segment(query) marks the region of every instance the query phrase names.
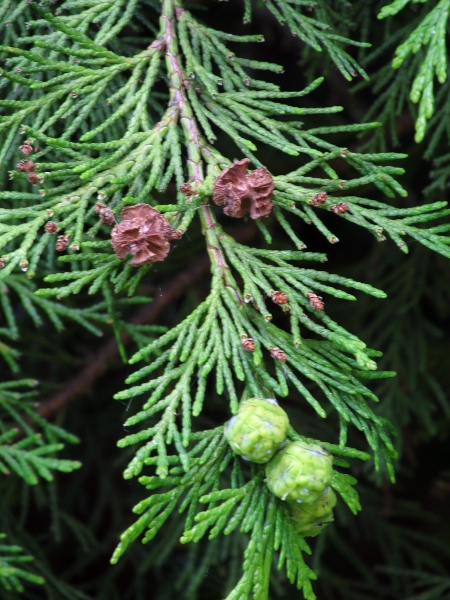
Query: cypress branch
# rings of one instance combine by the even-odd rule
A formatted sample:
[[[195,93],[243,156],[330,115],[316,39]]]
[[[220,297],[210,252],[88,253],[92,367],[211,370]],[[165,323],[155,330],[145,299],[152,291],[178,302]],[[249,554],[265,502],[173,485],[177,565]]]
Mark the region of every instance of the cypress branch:
[[[439,91],[434,114],[434,78],[446,86],[445,36],[450,0],[429,5],[370,56],[367,41],[353,40],[351,5],[343,0],[331,3],[296,0],[266,1],[266,9],[314,52],[325,54],[349,82],[391,48],[397,48],[393,64],[400,76],[383,67],[374,82],[380,93],[370,112],[381,121],[345,125],[342,106],[316,106],[314,98],[327,82],[318,76],[298,91],[283,91],[272,79],[283,67],[253,55],[248,49],[264,41],[260,34],[242,35],[209,27],[179,0],[68,1],[55,11],[35,2],[0,5],[0,17],[11,22],[0,50],[3,61],[0,85],[0,162],[9,168],[9,182],[0,193],[0,304],[3,316],[0,354],[14,373],[19,373],[18,350],[23,315],[38,328],[48,319],[59,332],[69,321],[97,336],[110,326],[123,361],[127,360],[124,337],[136,345],[129,364],[140,363],[114,398],[128,402],[127,431],[117,446],[129,448],[125,479],[136,477],[149,493],[134,507],[137,519],[123,534],[111,560],[114,565],[137,538],[150,543],[166,526],[185,545],[230,534],[229,553],[242,552],[240,575],[230,584],[227,599],[267,600],[276,565],[308,600],[316,598],[311,582],[317,577],[303,557],[312,553],[304,536],[317,534],[332,518],[334,490],[339,494],[338,515],[344,502],[355,515],[361,508],[355,478],[330,467],[349,468],[348,459],[369,460],[367,452],[346,445],[349,436],[370,447],[370,468],[395,480],[396,430],[378,406],[374,386],[384,392],[393,367],[328,310],[329,300],[356,302],[359,291],[382,300],[387,294],[375,285],[324,270],[325,254],[306,251],[305,223],[335,245],[340,219],[367,231],[379,241],[389,238],[406,254],[410,239],[444,257],[450,256],[447,203],[441,200],[418,206],[404,204],[408,192],[397,179],[406,171],[396,164],[407,155],[386,151],[382,127],[409,99],[418,106],[415,140],[422,141],[427,127],[434,131],[428,154],[431,158],[447,131],[436,120],[446,95]],[[295,510],[330,508],[301,530],[288,492],[277,495],[260,463],[242,461],[217,418],[234,420],[248,402],[275,402],[282,397],[283,407],[314,423],[313,435],[290,428],[276,457],[289,456],[289,447],[308,449],[305,471],[317,469],[302,493],[318,493]],[[27,393],[12,391],[17,385],[0,383],[0,470],[33,485],[79,467],[79,462],[56,457],[75,436],[42,418]],[[134,306],[148,302],[148,280],[164,260],[167,274],[180,269],[184,253],[196,253],[200,244],[211,265],[208,289],[198,293],[192,308],[166,326],[148,328],[129,319]],[[264,239],[241,244],[229,218],[253,220]],[[42,581],[24,570],[0,572],[0,584],[22,592],[20,578],[35,584]],[[436,162],[431,190],[446,184],[447,154]],[[378,18],[397,18],[409,2],[398,0],[380,10]],[[267,149],[284,157],[286,167],[276,175],[266,165]],[[360,133],[370,136],[368,153],[347,142]],[[431,377],[426,383],[446,411],[443,391]],[[253,4],[244,0],[243,20],[253,19]],[[193,590],[210,563],[205,559],[192,582]],[[372,315],[368,318],[388,337],[390,328]],[[320,460],[330,465],[319,491]],[[170,524],[176,513],[184,514],[182,527]],[[286,468],[279,479],[289,480],[294,472]],[[361,60],[356,60],[350,47],[359,48]],[[268,416],[263,426],[275,428]],[[426,409],[418,414],[431,421]],[[26,157],[17,163],[18,150]]]

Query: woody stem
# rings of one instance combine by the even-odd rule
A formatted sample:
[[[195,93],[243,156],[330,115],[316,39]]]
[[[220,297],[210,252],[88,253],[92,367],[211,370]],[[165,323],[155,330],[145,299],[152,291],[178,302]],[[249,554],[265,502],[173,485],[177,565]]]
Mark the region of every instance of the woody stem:
[[[183,83],[185,79],[181,63],[176,33],[176,18],[182,13],[183,9],[179,0],[163,0],[161,19],[161,28],[166,50],[166,66],[170,83],[170,99],[169,104],[174,110],[179,119],[187,143],[188,159],[188,169],[189,175],[195,186],[203,182],[203,172],[201,159],[200,136],[191,108],[186,96]]]
[[[221,247],[220,240],[220,236],[221,230],[211,210],[210,206],[202,205],[200,215],[207,243],[208,252],[214,270],[219,270],[219,274],[224,284],[232,289],[238,303],[242,305],[243,301],[236,283],[227,264],[226,259]]]
[[[193,189],[198,189],[204,179],[202,160],[202,154],[208,151],[208,146],[199,131],[186,93],[184,84],[187,80],[184,74],[177,39],[176,20],[183,17],[184,8],[182,7],[181,0],[163,0],[161,18],[161,29],[166,51],[166,64],[170,85],[170,97],[169,106],[174,110],[174,118],[179,118],[186,142],[189,180]],[[206,238],[209,256],[214,270],[219,268],[224,282],[234,288],[236,295],[240,298],[230,272],[220,244],[217,230],[218,224],[209,206],[205,204],[200,207],[200,215],[204,234]]]

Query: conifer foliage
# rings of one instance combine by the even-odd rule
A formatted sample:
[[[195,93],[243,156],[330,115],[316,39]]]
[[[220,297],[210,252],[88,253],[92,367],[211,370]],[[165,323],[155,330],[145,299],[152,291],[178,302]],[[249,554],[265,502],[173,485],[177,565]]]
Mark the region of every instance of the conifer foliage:
[[[405,254],[411,241],[450,258],[446,202],[439,200],[410,207],[403,199],[408,195],[399,180],[405,154],[377,150],[376,123],[339,123],[340,106],[318,106],[314,102],[324,76],[311,79],[301,90],[285,91],[274,82],[281,66],[252,58],[251,48],[264,42],[263,36],[212,28],[207,14],[180,0],[68,0],[62,3],[0,0],[0,18],[4,27],[0,72],[0,304],[1,308],[0,359],[12,377],[20,374],[21,330],[24,315],[36,326],[84,330],[93,337],[111,327],[125,361],[124,335],[131,336],[135,349],[129,361],[133,368],[115,399],[127,402],[126,436],[117,441],[129,460],[123,475],[142,487],[134,521],[123,533],[111,560],[115,565],[137,538],[149,543],[176,520],[180,542],[189,545],[241,532],[245,541],[240,572],[223,595],[228,600],[267,599],[274,572],[281,569],[307,600],[316,598],[311,582],[317,577],[307,560],[312,545],[309,538],[331,521],[334,503],[356,515],[361,507],[351,466],[369,460],[374,470],[394,481],[395,428],[376,407],[372,381],[394,376],[392,370],[378,370],[376,359],[381,355],[327,314],[327,298],[353,302],[363,293],[381,300],[387,296],[381,289],[323,268],[327,255],[307,250],[298,223],[308,224],[330,243],[330,254],[338,241],[332,225],[340,218],[367,231],[379,242],[390,238]],[[79,441],[73,434],[45,419],[34,406],[35,382],[23,376],[0,384],[0,474],[33,485],[81,466],[77,461],[59,457],[65,444]],[[353,38],[346,1],[267,0],[264,10],[303,42],[310,54],[323,53],[344,78],[369,80],[370,40]],[[418,106],[416,140],[422,141],[428,123],[440,137],[442,126],[433,124],[433,79],[444,85],[446,77],[445,32],[450,2],[422,3],[426,16],[409,31],[399,31],[393,67],[398,70],[412,55],[416,71],[410,97]],[[144,280],[154,268],[185,269],[179,253],[191,254],[199,236],[210,263],[210,285],[195,307],[170,328],[138,326],[128,319],[134,306],[148,303]],[[29,560],[20,547],[0,543],[0,587],[22,591],[23,581],[45,585],[45,579],[16,565]],[[290,403],[319,423],[325,418],[331,421],[328,438],[308,438],[299,422],[288,428]],[[265,148],[289,157],[287,172],[277,172],[267,161]],[[403,0],[384,6],[378,18],[389,20],[409,3]],[[244,24],[253,21],[256,2],[239,3]],[[361,153],[353,141],[363,133],[374,147]],[[365,441],[362,450],[347,444],[357,431]],[[284,472],[284,458],[295,455],[296,467]],[[270,419],[282,419],[282,434],[270,437],[278,423]],[[249,416],[230,425],[245,408]],[[248,436],[263,446],[249,449]],[[271,454],[267,467],[260,451]],[[299,472],[295,490],[288,487]],[[351,134],[353,143],[341,144]],[[380,112],[381,100],[371,113]]]

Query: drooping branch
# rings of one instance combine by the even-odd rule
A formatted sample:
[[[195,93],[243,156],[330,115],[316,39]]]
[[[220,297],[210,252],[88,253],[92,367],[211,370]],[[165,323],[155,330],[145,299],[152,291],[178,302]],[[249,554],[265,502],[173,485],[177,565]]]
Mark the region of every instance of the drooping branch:
[[[116,340],[113,336],[87,359],[87,365],[73,378],[64,384],[61,390],[39,403],[36,410],[41,416],[48,418],[69,404],[86,394],[95,384],[112,366],[119,358],[119,352]],[[166,284],[152,302],[142,307],[129,321],[134,324],[148,324],[156,321],[169,304],[184,296],[188,288],[202,280],[208,273],[210,266],[210,262],[206,256],[196,258],[186,265],[180,273],[170,282]],[[250,241],[256,235],[256,229],[252,223],[237,230],[235,237],[238,241],[244,243]],[[129,345],[132,340],[128,334],[122,334],[122,342],[124,346]]]
[[[37,406],[37,411],[41,416],[48,418],[56,412],[85,394],[95,383],[102,376],[111,368],[111,364],[118,360],[119,352],[116,339],[112,336],[105,344],[88,358],[88,363],[75,377],[65,384],[61,390],[43,401]],[[209,267],[208,257],[201,257],[190,263],[169,283],[163,287],[160,294],[154,298],[153,302],[142,307],[130,321],[134,324],[144,324],[154,322],[167,307],[167,305],[183,296],[188,288],[197,283],[207,274]],[[122,334],[122,343],[127,346],[132,340],[128,334]]]

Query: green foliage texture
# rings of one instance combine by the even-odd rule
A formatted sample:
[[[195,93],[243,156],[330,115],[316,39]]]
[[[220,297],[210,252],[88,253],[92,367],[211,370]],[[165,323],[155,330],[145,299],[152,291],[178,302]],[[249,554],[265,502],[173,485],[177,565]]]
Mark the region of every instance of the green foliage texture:
[[[396,468],[402,473],[403,436],[412,423],[420,423],[420,435],[431,439],[450,418],[450,406],[439,372],[428,370],[427,340],[440,335],[437,325],[422,318],[421,303],[444,309],[449,296],[433,265],[448,273],[450,213],[443,195],[450,173],[447,52],[450,0],[397,0],[390,2],[331,0],[281,0],[184,3],[180,0],[75,0],[41,2],[0,0],[0,362],[0,530],[5,531],[0,541],[0,598],[120,598],[113,575],[107,575],[95,594],[89,586],[69,583],[78,566],[65,576],[55,575],[46,554],[27,532],[29,503],[51,507],[54,538],[60,541],[63,529],[75,533],[87,554],[97,552],[88,524],[81,525],[57,497],[81,464],[80,455],[66,444],[87,443],[80,428],[74,434],[62,411],[55,423],[38,401],[64,384],[57,367],[67,373],[77,365],[69,351],[77,342],[97,347],[100,336],[111,333],[125,364],[114,396],[127,411],[123,437],[119,429],[120,413],[99,424],[112,430],[121,453],[116,465],[103,461],[102,472],[123,465],[123,476],[134,488],[134,520],[124,519],[108,571],[113,573],[141,539],[148,550],[139,554],[143,572],[156,564],[170,581],[160,586],[159,598],[201,598],[204,574],[222,564],[223,583],[206,597],[262,600],[287,593],[286,579],[307,599],[338,598],[343,579],[320,562],[328,550],[356,565],[357,578],[344,597],[351,600],[375,598],[370,590],[381,585],[352,548],[357,513],[367,505],[357,521],[382,554],[390,548],[395,558],[383,572],[384,597],[434,599],[448,597],[450,584],[436,555],[449,559],[445,546],[398,524],[390,530],[375,507],[381,491],[374,485],[394,483]],[[223,434],[223,425],[247,398],[276,398],[290,416],[289,439],[318,443],[334,456],[332,487],[338,495],[337,522],[351,532],[331,526],[313,542],[296,534],[285,503],[271,494],[264,481],[264,466],[247,463],[233,453]],[[133,266],[113,252],[110,224],[99,218],[105,208],[119,224],[123,208],[142,202],[156,208],[180,236],[165,262]],[[212,201],[214,182],[224,169],[247,157],[251,170],[266,166],[274,178],[272,215],[254,220],[228,218]],[[209,257],[210,279],[182,302],[170,323],[145,324],[134,318],[138,309],[146,309],[159,293],[148,284],[161,272],[168,280],[190,270],[202,252]],[[399,117],[414,124],[415,140],[433,166],[419,200],[405,178],[406,153],[402,153]],[[283,67],[262,54],[264,22],[292,43],[303,74],[283,87]],[[378,247],[349,274],[333,261],[341,233],[363,240]],[[418,504],[396,505],[399,515],[426,521]],[[347,89],[344,107],[328,101],[330,84]],[[356,120],[351,122],[351,94],[365,98]],[[213,8],[235,10],[220,27]],[[144,598],[141,589],[131,583],[124,598]],[[310,295],[325,299],[325,311],[314,305]],[[98,494],[98,507],[118,502]],[[275,291],[286,295],[285,302],[275,303]],[[32,167],[20,168],[20,159],[33,160]],[[254,342],[250,352],[242,341],[247,337]],[[390,247],[381,259],[378,245]],[[34,380],[43,364],[43,382]],[[179,569],[180,543],[186,548]]]

